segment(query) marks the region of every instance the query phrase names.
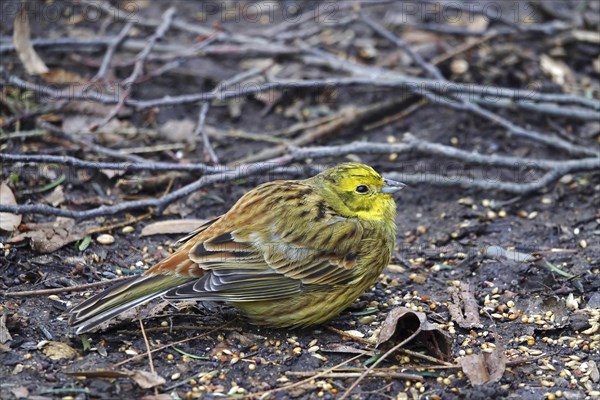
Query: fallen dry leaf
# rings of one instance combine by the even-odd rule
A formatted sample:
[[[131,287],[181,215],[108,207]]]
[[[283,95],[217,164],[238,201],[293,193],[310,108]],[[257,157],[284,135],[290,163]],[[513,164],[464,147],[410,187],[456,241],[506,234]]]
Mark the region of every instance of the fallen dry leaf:
[[[177,219],[175,220],[167,220],[155,222],[147,225],[143,228],[140,234],[141,237],[162,234],[186,234],[193,231],[207,222],[207,220],[197,219],[187,219],[181,220]]]
[[[62,185],[59,185],[50,193],[44,197],[44,200],[49,204],[55,207],[59,206],[65,202],[65,197],[63,187]]]
[[[23,5],[15,18],[14,24],[13,41],[18,55],[28,74],[33,75],[38,75],[47,73],[49,70],[45,64],[35,51],[31,42],[30,28],[27,9]]]
[[[166,122],[158,128],[158,131],[162,137],[171,142],[176,143],[186,143],[192,146],[195,142],[196,138],[193,134],[195,127],[195,122],[188,119],[183,119],[179,120],[170,120]]]
[[[167,381],[158,374],[141,370],[135,370],[129,377],[136,382],[141,388],[146,389],[158,386],[163,384]]]
[[[146,389],[158,386],[163,384],[167,381],[162,377],[155,373],[139,370],[129,370],[125,369],[121,371],[107,370],[79,371],[71,372],[66,372],[67,375],[89,378],[106,378],[110,379],[121,378],[127,378],[131,379],[138,384],[141,388]]]
[[[451,344],[452,340],[448,333],[444,332],[428,321],[426,315],[420,312],[416,312],[404,307],[398,307],[391,310],[382,325],[378,340],[377,341],[377,346],[396,338],[401,341],[413,334],[418,330],[420,333],[415,337],[414,341],[419,342],[429,349],[434,351],[435,355],[447,360],[450,355]]]
[[[0,215],[0,230],[11,231],[9,232],[15,231],[20,224],[21,224],[22,216],[9,213],[2,212]],[[12,191],[3,181],[0,185],[0,204],[5,205],[17,205],[16,200]]]
[[[519,308],[524,310],[524,314],[529,315],[544,315],[549,312],[554,316],[553,321],[546,321],[548,324],[540,325],[536,325],[535,330],[551,330],[566,327],[569,323],[569,317],[572,313],[567,306],[566,299],[553,296],[547,296],[533,295],[519,300]]]
[[[3,314],[0,318],[0,344],[3,344],[7,342],[12,340],[12,337],[6,326],[6,314]]]
[[[12,388],[11,391],[13,395],[16,399],[24,399],[29,398],[29,391],[26,387],[22,386],[19,386]]]
[[[358,348],[348,345],[337,343],[333,343],[335,344],[330,344],[326,347],[319,349],[323,352],[334,353],[343,353],[358,354],[362,354],[368,356],[372,356],[377,354],[375,351]]]
[[[453,302],[448,304],[448,308],[451,318],[462,328],[470,329],[471,328],[481,328],[482,326],[479,316],[479,309],[473,293],[472,292],[468,284],[461,282],[458,293],[452,288],[451,297],[452,295]]]
[[[499,381],[505,371],[507,359],[506,360],[505,350],[502,339],[498,335],[494,335],[496,347],[492,353],[482,353],[459,357],[458,361],[463,371],[473,385],[482,385],[487,383],[491,383]]]
[[[61,342],[53,341],[42,341],[37,346],[44,354],[51,359],[56,361],[64,359],[70,359],[78,356],[77,351],[70,346],[65,343]]]
[[[170,400],[173,398],[170,394],[164,393],[163,394],[149,395],[144,396],[139,399],[141,400]]]
[[[68,244],[81,239],[86,236],[88,225],[76,224],[73,219],[60,217],[53,222],[34,224],[28,224],[29,231],[15,236],[8,241],[10,243],[16,243],[28,238],[31,240],[31,246],[33,250],[42,253],[50,253],[59,249]]]
[[[550,76],[553,82],[564,88],[565,84],[574,82],[575,80],[573,72],[567,64],[560,60],[555,59],[550,57],[545,54],[542,54],[540,60],[540,66],[543,71]]]
[[[46,82],[56,84],[72,84],[75,82],[87,82],[86,78],[83,77],[77,73],[63,69],[57,68],[49,71],[43,75],[43,78]]]

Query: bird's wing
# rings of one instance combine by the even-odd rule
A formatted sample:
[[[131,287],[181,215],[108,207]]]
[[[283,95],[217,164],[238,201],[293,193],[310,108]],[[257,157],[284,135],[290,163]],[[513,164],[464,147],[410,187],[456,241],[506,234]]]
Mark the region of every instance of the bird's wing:
[[[167,293],[166,297],[209,300],[244,301],[271,300],[285,298],[309,291],[323,289],[337,285],[352,283],[357,277],[356,265],[360,250],[363,228],[357,221],[339,217],[318,209],[314,212],[322,216],[318,225],[286,227],[282,220],[294,221],[294,215],[288,215],[283,219],[279,215],[260,224],[261,229],[253,229],[242,224],[223,230],[220,226],[227,226],[227,218],[217,221],[214,226],[188,241],[183,248],[172,256],[181,268],[177,268],[177,272],[198,276],[198,280],[180,286]],[[292,207],[292,214],[303,211]]]

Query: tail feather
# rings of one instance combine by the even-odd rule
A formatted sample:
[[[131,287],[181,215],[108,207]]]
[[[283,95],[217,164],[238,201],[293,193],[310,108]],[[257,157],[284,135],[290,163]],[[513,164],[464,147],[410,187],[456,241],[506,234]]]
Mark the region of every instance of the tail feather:
[[[96,327],[100,324],[135,306],[160,296],[169,290],[195,278],[185,277],[174,275],[160,275],[144,275],[132,278],[118,283],[104,291],[88,299],[71,309],[69,313],[69,324],[75,327],[77,334],[86,332]]]

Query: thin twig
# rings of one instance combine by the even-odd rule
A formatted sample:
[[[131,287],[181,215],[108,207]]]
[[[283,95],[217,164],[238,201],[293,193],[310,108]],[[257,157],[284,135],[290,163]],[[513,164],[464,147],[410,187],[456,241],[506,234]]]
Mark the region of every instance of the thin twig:
[[[139,321],[140,327],[142,334],[143,338],[146,348],[146,353],[148,357],[149,367],[150,367],[150,371],[154,374],[156,373],[155,370],[152,355],[150,344],[147,338],[147,337],[144,326],[143,327],[143,322],[140,318]]]
[[[366,369],[361,375],[344,393],[340,398],[340,400],[347,398],[354,388],[356,388],[361,381],[370,373],[382,362],[390,355],[394,352],[408,343],[413,339],[420,333],[421,333],[421,329],[419,328],[407,338],[393,347],[385,353]]]
[[[284,156],[267,162],[244,165],[236,169],[226,170],[221,173],[204,176],[197,180],[165,196],[155,199],[148,199],[125,202],[112,206],[102,206],[86,211],[77,211],[53,207],[41,204],[25,205],[0,205],[0,212],[9,212],[19,214],[36,214],[61,216],[80,220],[92,218],[99,216],[114,215],[126,211],[143,208],[154,208],[155,213],[160,215],[168,205],[202,188],[215,183],[221,182],[225,182],[249,176],[266,171],[274,169],[279,166],[285,165],[292,160],[292,156]]]
[[[359,154],[421,153],[457,159],[469,163],[514,169],[531,168],[549,171],[540,178],[532,182],[524,183],[503,182],[496,179],[476,179],[468,177],[424,173],[412,175],[394,172],[385,175],[410,183],[426,183],[444,186],[455,186],[502,191],[522,195],[535,192],[547,187],[565,175],[573,172],[596,171],[600,169],[600,157],[595,157],[564,161],[541,159],[528,159],[516,157],[472,153],[449,146],[409,138],[407,143],[392,144],[357,142],[339,146],[292,148],[287,155],[266,162],[244,165],[237,168],[225,169],[206,176],[166,196],[156,199],[149,199],[126,202],[112,206],[102,206],[88,211],[75,211],[38,204],[34,205],[0,205],[0,212],[8,212],[18,214],[28,214],[32,213],[62,216],[80,220],[100,216],[111,215],[135,209],[154,207],[156,213],[160,214],[169,204],[206,186],[219,182],[225,182],[263,172],[270,169],[277,171],[277,168],[293,161],[311,158],[319,158]],[[158,164],[156,170],[167,170],[168,165]],[[132,163],[133,169],[143,167]],[[174,168],[184,168],[175,163]],[[298,172],[295,168],[291,172]]]
[[[31,154],[16,154],[0,153],[0,160],[7,162],[26,162],[56,164],[65,165],[80,168],[86,168],[98,170],[115,170],[124,172],[143,171],[177,171],[198,172],[212,174],[227,171],[226,167],[214,167],[201,163],[186,164],[149,161],[139,163],[127,162],[113,162],[91,161],[83,160],[70,156],[62,156]]]
[[[253,393],[249,393],[247,397],[250,398],[255,398],[259,397],[263,398],[272,393],[291,389],[296,387],[301,386],[314,380],[326,375],[339,368],[361,357],[363,354],[359,354],[348,359],[338,364],[301,381],[286,385],[279,388],[268,390],[263,392]]]
[[[360,13],[361,20],[377,33],[387,39],[406,52],[413,60],[417,64],[432,76],[442,81],[446,80],[440,70],[431,63],[424,60],[421,55],[413,50],[406,42],[383,27],[383,26],[376,22],[364,13]]]
[[[118,47],[128,35],[133,26],[133,22],[128,22],[110,44],[107,49],[103,59],[100,67],[98,71],[92,80],[95,81],[101,81],[105,79],[113,57],[115,52]]]
[[[194,132],[194,136],[201,136],[203,145],[203,150],[206,156],[213,164],[217,165],[220,163],[219,159],[211,145],[208,135],[206,131],[205,126],[206,116],[210,107],[210,102],[203,102],[198,115],[197,125]]]
[[[598,155],[597,151],[591,150],[586,147],[573,144],[567,141],[551,135],[526,129],[521,127],[502,117],[486,109],[480,107],[466,98],[462,97],[456,97],[429,90],[413,91],[413,92],[422,95],[432,102],[453,108],[461,110],[469,111],[479,116],[494,122],[504,127],[513,135],[541,143],[556,148],[566,150],[569,154],[579,155],[583,154],[588,155]],[[362,19],[374,30],[379,34],[391,41],[397,46],[406,51],[411,58],[431,75],[442,83],[447,85],[451,83],[442,75],[438,68],[429,62],[425,61],[420,55],[412,50],[408,44],[378,23],[363,14]],[[345,66],[350,64],[344,61]]]
[[[120,151],[111,149],[91,142],[79,136],[65,132],[59,128],[52,124],[39,118],[36,121],[36,125],[40,128],[44,129],[54,134],[55,136],[64,138],[73,143],[75,143],[94,153],[104,155],[118,159],[120,159],[138,163],[148,161],[143,158],[135,155],[125,154]]]
[[[156,30],[150,37],[146,45],[136,57],[136,61],[132,73],[122,82],[125,89],[124,93],[119,99],[116,105],[101,122],[90,127],[90,131],[94,131],[105,125],[113,119],[120,111],[130,96],[134,83],[138,80],[143,72],[145,63],[147,58],[157,41],[165,35],[173,20],[176,11],[175,7],[170,7],[162,14],[162,23],[158,26]]]
[[[423,376],[418,375],[414,374],[395,372],[381,372],[373,371],[368,374],[367,377],[395,378],[423,382],[424,380]],[[358,372],[331,372],[320,377],[322,378],[358,378],[362,376],[362,373]],[[285,376],[307,377],[314,377],[316,371],[286,371]]]
[[[201,136],[203,144],[203,149],[207,157],[216,165],[220,164],[218,157],[211,146],[207,130],[205,124],[207,114],[210,108],[210,102],[203,102],[199,112],[197,124],[194,133],[194,137]],[[241,82],[263,72],[273,65],[269,64],[263,68],[253,68],[247,71],[245,71],[219,83],[210,93],[217,93],[223,89]]]
[[[173,106],[219,99],[223,100],[265,92],[272,90],[349,87],[354,86],[364,86],[393,88],[418,94],[424,90],[439,92],[446,94],[459,94],[485,96],[497,98],[506,98],[516,101],[542,102],[560,104],[573,104],[600,111],[600,101],[575,95],[556,93],[558,94],[543,93],[532,90],[517,89],[455,82],[442,82],[436,79],[413,77],[377,67],[353,64],[327,53],[313,49],[306,49],[315,53],[303,60],[310,65],[328,65],[337,69],[342,68],[357,75],[352,77],[308,80],[283,80],[260,83],[236,90],[222,91],[215,93],[209,92],[175,96],[166,96],[161,98],[144,100],[126,99],[124,104],[140,110],[155,107]],[[1,65],[0,71],[4,76],[5,83],[43,95],[52,100],[81,100],[92,101],[104,104],[115,104],[119,101],[113,96],[95,92],[80,93],[71,91],[57,90],[51,87],[26,81],[16,76],[8,74]]]
[[[184,343],[194,340],[196,340],[211,334],[225,328],[229,325],[237,320],[237,318],[233,320],[226,323],[221,326],[215,328],[201,334],[191,337],[187,338],[168,344],[162,345],[153,349],[150,353],[153,354],[164,349]],[[111,368],[115,369],[128,363],[137,360],[147,355],[145,354],[139,354],[134,356],[127,359],[121,361],[112,365]]]
[[[3,296],[22,297],[54,294],[61,293],[65,293],[78,292],[93,288],[103,287],[111,285],[119,281],[124,280],[130,277],[119,277],[111,280],[67,287],[47,289],[34,290],[30,291],[12,292],[7,291],[3,292]]]

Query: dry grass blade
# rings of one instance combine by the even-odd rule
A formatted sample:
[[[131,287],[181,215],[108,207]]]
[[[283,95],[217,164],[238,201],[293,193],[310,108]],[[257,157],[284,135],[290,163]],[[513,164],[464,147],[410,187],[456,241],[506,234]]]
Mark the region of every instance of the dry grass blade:
[[[28,74],[33,75],[39,75],[47,73],[49,70],[43,61],[34,49],[31,41],[31,37],[28,13],[26,6],[24,4],[16,16],[14,23],[13,41],[18,55]]]

